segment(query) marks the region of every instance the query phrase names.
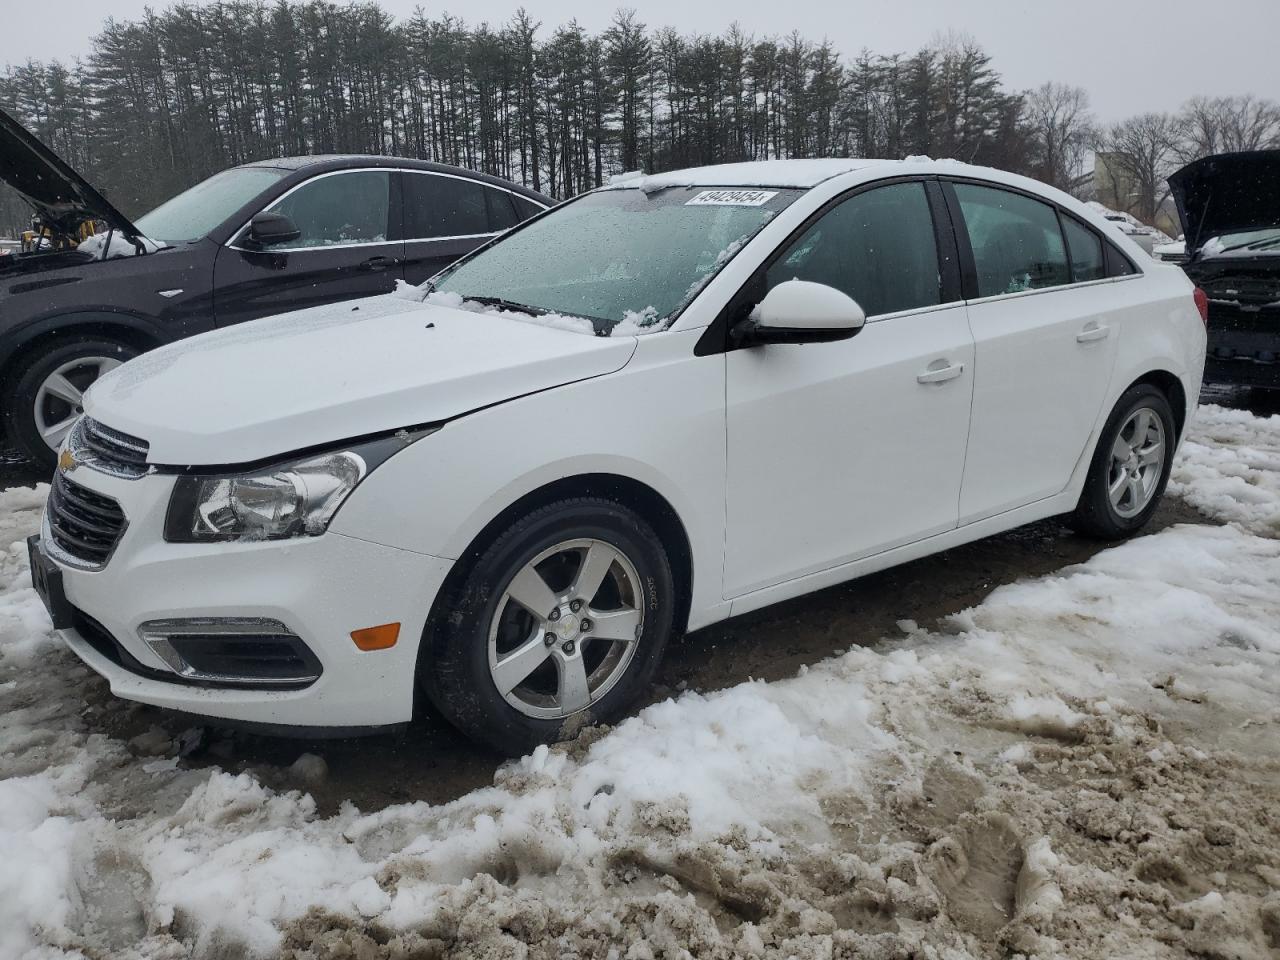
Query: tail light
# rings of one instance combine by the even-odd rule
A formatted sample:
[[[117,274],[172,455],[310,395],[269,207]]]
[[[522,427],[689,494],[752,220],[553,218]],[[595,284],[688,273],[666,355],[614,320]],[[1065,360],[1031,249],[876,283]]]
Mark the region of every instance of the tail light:
[[[1193,293],[1193,298],[1203,323],[1207,326],[1208,322],[1208,299],[1207,295],[1203,289],[1196,287]]]

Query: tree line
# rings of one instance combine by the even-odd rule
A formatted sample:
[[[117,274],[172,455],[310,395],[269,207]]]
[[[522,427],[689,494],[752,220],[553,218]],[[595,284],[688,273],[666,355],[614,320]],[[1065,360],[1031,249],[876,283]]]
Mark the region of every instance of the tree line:
[[[0,102],[129,214],[140,214],[178,191],[227,166],[272,156],[317,153],[365,153],[413,156],[486,171],[563,198],[599,185],[612,173],[754,159],[827,156],[900,157],[915,154],[949,157],[1026,173],[1066,189],[1077,188],[1091,151],[1103,149],[1135,158],[1125,183],[1162,173],[1173,156],[1231,143],[1275,144],[1280,136],[1280,113],[1272,102],[1246,99],[1194,102],[1177,117],[1158,114],[1099,129],[1083,90],[1051,83],[1027,92],[1009,90],[978,42],[961,35],[944,36],[912,54],[859,53],[850,60],[828,42],[815,43],[800,36],[755,37],[732,25],[721,35],[685,35],[671,28],[651,29],[630,10],[618,10],[607,29],[592,35],[575,21],[548,29],[523,9],[498,27],[418,12],[398,22],[373,2],[334,3],[329,0],[227,0],[202,6],[181,3],[130,22],[107,20],[87,56],[72,63],[29,61],[0,75]],[[1142,195],[1125,203],[1148,217],[1160,199]],[[15,225],[16,207],[0,203],[0,229]]]

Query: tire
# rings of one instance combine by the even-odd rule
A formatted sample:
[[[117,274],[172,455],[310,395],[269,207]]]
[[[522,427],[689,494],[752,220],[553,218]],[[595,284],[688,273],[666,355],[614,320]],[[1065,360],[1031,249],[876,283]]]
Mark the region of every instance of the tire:
[[[1143,528],[1158,507],[1168,481],[1177,437],[1172,409],[1164,393],[1150,384],[1140,384],[1130,388],[1120,398],[1103,428],[1078,505],[1069,518],[1070,525],[1079,533],[1100,539],[1117,540],[1132,536]],[[1119,456],[1125,450],[1133,455],[1122,462]],[[1159,451],[1154,448],[1157,437],[1160,443]],[[1140,472],[1138,477],[1132,476],[1134,468]],[[1148,473],[1152,469],[1158,469],[1158,474]]]
[[[51,377],[60,372],[69,386],[81,393],[103,372],[138,355],[137,349],[124,343],[98,335],[83,334],[68,336],[46,342],[22,355],[5,375],[7,383],[0,400],[8,439],[37,464],[52,470],[56,463],[57,451],[42,435],[43,430],[66,425],[50,437],[60,441],[81,409],[73,397],[57,394],[46,387]],[[62,394],[70,392],[62,385]]]
[[[637,513],[610,500],[574,497],[547,505],[514,522],[483,549],[455,584],[448,588],[425,635],[418,674],[425,693],[444,717],[466,735],[511,756],[521,755],[539,744],[573,737],[582,726],[616,721],[651,683],[673,627],[676,597],[670,563],[660,539]],[[581,600],[574,598],[576,581],[585,574]],[[600,571],[600,587],[590,593],[595,571]],[[607,633],[633,636],[632,640],[610,638]],[[507,659],[520,650],[523,658]],[[509,689],[499,690],[499,677]]]

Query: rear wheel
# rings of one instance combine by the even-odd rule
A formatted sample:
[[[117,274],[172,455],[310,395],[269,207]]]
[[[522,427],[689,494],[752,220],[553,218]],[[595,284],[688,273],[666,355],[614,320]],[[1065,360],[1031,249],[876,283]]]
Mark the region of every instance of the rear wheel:
[[[1129,389],[1119,400],[1103,429],[1078,506],[1071,516],[1071,525],[1081,533],[1105,539],[1120,539],[1134,534],[1145,525],[1157,508],[1167,484],[1176,441],[1176,430],[1172,410],[1164,393],[1150,384],[1140,384]]]
[[[551,504],[512,524],[477,558],[461,582],[445,597],[445,613],[430,633],[421,671],[424,687],[435,706],[461,731],[510,755],[521,754],[537,744],[573,736],[584,725],[618,719],[650,683],[673,624],[674,595],[670,565],[660,540],[644,520],[632,511],[610,501],[582,497]]]
[[[7,436],[18,448],[38,464],[53,469],[60,444],[82,411],[83,394],[99,377],[137,355],[136,349],[123,343],[94,335],[83,335],[53,341],[24,357],[2,398]]]

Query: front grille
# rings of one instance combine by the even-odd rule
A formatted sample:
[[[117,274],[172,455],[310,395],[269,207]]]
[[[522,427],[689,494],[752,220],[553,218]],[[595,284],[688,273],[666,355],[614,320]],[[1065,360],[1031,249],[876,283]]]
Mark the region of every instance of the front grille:
[[[60,471],[53,478],[46,514],[51,539],[58,552],[56,557],[78,566],[95,569],[106,563],[124,531],[127,522],[122,509],[114,499],[92,491],[72,481]]]
[[[147,461],[149,446],[148,442],[113,429],[86,416],[81,418],[74,429],[69,442],[70,449],[78,460],[102,472],[129,479],[136,479],[146,474],[149,468]]]
[[[1266,305],[1280,300],[1280,284],[1274,276],[1263,277],[1234,275],[1209,281],[1203,287],[1210,300],[1226,303],[1236,303],[1254,305]]]

